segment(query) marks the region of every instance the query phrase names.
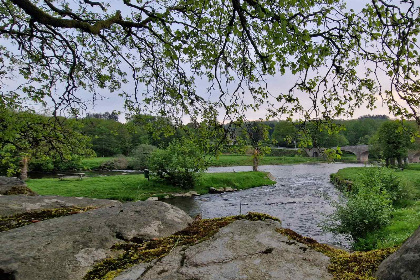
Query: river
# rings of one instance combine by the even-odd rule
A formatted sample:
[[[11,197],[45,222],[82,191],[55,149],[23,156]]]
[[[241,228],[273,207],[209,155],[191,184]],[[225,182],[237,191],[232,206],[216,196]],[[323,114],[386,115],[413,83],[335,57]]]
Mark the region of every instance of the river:
[[[300,234],[313,238],[319,242],[346,248],[351,248],[351,240],[349,236],[332,234],[321,229],[320,223],[325,219],[325,215],[334,212],[330,201],[338,201],[339,191],[329,182],[329,175],[336,172],[340,169],[348,167],[360,167],[365,165],[360,164],[332,163],[334,164],[321,163],[319,164],[284,165],[274,165],[260,166],[258,170],[269,172],[276,178],[276,184],[272,186],[265,186],[229,193],[204,195],[192,198],[172,198],[165,201],[182,209],[192,216],[199,214],[204,218],[211,218],[242,214],[249,212],[261,212],[277,217],[282,221],[282,226],[293,230]],[[251,171],[253,167],[245,166],[236,167],[211,167],[207,172],[230,172]]]

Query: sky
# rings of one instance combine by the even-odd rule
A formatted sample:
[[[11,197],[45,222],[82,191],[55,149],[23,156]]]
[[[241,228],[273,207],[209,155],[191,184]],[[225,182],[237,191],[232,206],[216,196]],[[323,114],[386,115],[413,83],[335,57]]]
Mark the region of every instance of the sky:
[[[287,92],[293,85],[296,79],[292,74],[287,74],[283,76],[279,74],[266,78],[267,86],[270,91],[274,93],[279,92]],[[104,93],[104,100],[97,100],[94,107],[92,107],[91,112],[101,112],[117,110],[124,112],[123,105],[123,100],[112,95],[114,94]],[[387,107],[383,105],[380,99],[375,103],[377,108],[373,111],[368,110],[364,104],[361,108],[356,110],[353,118],[357,118],[361,116],[369,114],[386,115],[393,117],[389,113]],[[365,0],[347,0],[347,8],[352,9],[359,12],[369,1]],[[265,118],[266,112],[263,108],[257,112],[251,111],[246,112],[247,119],[254,120],[261,118]],[[206,81],[198,81],[196,84],[197,91],[203,91],[207,88],[208,84]],[[309,99],[302,98],[303,104],[309,104]],[[124,122],[124,113],[120,115],[120,120]],[[186,122],[189,118],[185,118]]]
[[[124,121],[124,114],[126,113],[124,110],[124,102],[122,98],[117,96],[115,93],[110,93],[105,90],[101,92],[102,98],[94,102],[91,100],[87,99],[88,110],[85,112],[104,112],[121,111],[120,121]],[[277,75],[266,78],[267,86],[270,92],[276,93],[277,92],[287,92],[294,83],[297,78],[290,74],[283,75],[277,74]],[[373,111],[368,110],[363,106],[355,112],[353,117],[356,118],[368,114],[381,114],[389,115],[387,107],[382,106],[380,99],[376,104],[377,109]],[[347,9],[353,9],[356,11],[360,11],[365,4],[370,1],[364,0],[347,0]],[[252,120],[265,117],[266,113],[264,109],[262,109],[256,112],[246,112],[247,119]],[[206,81],[198,81],[196,84],[197,91],[203,91],[207,88],[208,84]],[[131,84],[123,87],[123,90],[130,91]],[[308,104],[309,100],[303,99],[303,103]],[[189,121],[186,117],[184,121]],[[14,83],[10,85],[13,86]]]

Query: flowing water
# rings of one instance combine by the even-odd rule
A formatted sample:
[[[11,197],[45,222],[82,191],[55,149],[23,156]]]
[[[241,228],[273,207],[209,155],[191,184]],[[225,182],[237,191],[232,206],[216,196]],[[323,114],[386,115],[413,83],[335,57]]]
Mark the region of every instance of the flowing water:
[[[204,195],[192,198],[172,198],[165,201],[182,209],[192,216],[199,214],[204,218],[211,218],[242,214],[249,212],[259,212],[268,214],[279,218],[282,222],[283,227],[289,228],[305,236],[311,237],[320,242],[347,248],[351,245],[350,237],[343,235],[334,235],[321,229],[320,223],[325,219],[325,215],[333,212],[332,201],[337,201],[340,193],[329,181],[329,175],[336,172],[340,169],[348,167],[359,167],[363,164],[353,164],[335,163],[331,164],[274,165],[266,166],[260,166],[258,170],[269,172],[274,176],[277,183],[272,186],[265,186],[229,193]],[[212,167],[207,172],[228,172],[251,171],[253,167]]]

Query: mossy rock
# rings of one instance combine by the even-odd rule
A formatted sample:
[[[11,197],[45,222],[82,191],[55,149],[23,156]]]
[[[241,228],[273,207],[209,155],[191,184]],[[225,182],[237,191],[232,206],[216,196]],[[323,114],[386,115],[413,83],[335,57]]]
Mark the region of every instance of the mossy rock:
[[[15,177],[10,177],[0,176],[0,195],[22,195],[35,196],[38,195],[26,186],[25,182]]]
[[[272,220],[279,221],[278,219],[264,214],[254,213],[250,213],[246,215],[234,216],[222,218],[200,220],[196,220],[189,227],[168,237],[154,240],[144,240],[136,242],[116,244],[112,249],[125,251],[119,257],[107,259],[100,263],[84,277],[85,280],[96,279],[113,279],[120,273],[138,264],[145,263],[150,263],[154,260],[160,260],[169,254],[172,250],[178,250],[180,255],[185,249],[210,239],[220,230],[234,222],[240,220],[259,221]],[[391,248],[366,252],[355,252],[351,253],[345,250],[336,248],[328,245],[319,243],[312,238],[304,237],[289,229],[279,228],[275,231],[293,241],[291,244],[303,244],[299,247],[303,250],[302,257],[305,257],[303,248],[310,248],[321,253],[329,258],[328,272],[332,275],[333,279],[349,279],[372,280],[379,264],[397,248]],[[266,248],[261,254],[268,254],[273,251]],[[144,265],[139,265],[140,269],[144,269]],[[256,242],[256,240],[250,240],[250,242]]]

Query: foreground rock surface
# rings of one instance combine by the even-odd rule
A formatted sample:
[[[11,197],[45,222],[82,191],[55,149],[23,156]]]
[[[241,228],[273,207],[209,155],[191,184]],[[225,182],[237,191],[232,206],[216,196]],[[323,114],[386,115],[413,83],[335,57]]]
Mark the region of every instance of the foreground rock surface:
[[[12,195],[23,194],[33,196],[37,195],[37,194],[27,187],[26,183],[23,181],[15,177],[10,177],[0,176],[0,195]]]
[[[175,279],[179,280],[196,279],[253,279],[312,280],[333,279],[327,270],[330,258],[300,243],[291,240],[275,231],[281,225],[277,222],[271,221],[257,221],[239,220],[223,228],[210,239],[191,247],[180,247],[175,249],[166,257],[148,264],[139,264],[120,275],[114,280],[157,279]]]
[[[420,279],[420,226],[415,232],[398,250],[383,261],[380,265],[376,274],[376,277],[380,280],[416,280]]]
[[[148,201],[144,202],[127,203],[111,207],[94,210],[74,215],[48,220],[0,233],[0,279],[32,280],[41,279],[81,279],[97,260],[101,260],[114,254],[110,249],[115,243],[135,238],[140,239],[148,239],[167,236],[186,227],[192,220],[184,211],[165,203]]]
[[[0,196],[0,216],[8,216],[21,213],[33,211],[39,211],[45,209],[50,209],[66,207],[75,207],[73,206],[82,207],[92,206],[97,208],[112,206],[119,206],[123,204],[118,201],[112,200],[77,197],[48,196],[37,196],[15,195],[8,195],[6,196]]]

